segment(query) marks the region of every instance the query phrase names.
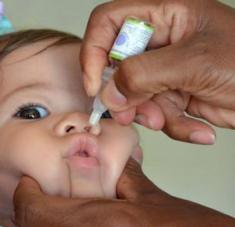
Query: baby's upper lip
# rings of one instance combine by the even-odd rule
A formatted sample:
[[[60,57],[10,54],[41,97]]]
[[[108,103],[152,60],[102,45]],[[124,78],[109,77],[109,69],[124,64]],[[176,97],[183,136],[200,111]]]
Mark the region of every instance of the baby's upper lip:
[[[77,133],[79,134],[74,134],[72,137],[69,149],[66,151],[65,158],[68,158],[77,155],[81,157],[87,158],[90,157],[97,158],[98,156],[98,145],[97,138],[94,136],[88,133]]]

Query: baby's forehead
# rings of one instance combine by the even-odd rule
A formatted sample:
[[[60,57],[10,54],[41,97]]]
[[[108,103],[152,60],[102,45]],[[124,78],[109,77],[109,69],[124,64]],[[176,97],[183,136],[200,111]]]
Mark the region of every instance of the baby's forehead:
[[[80,42],[74,43],[69,43],[57,45],[55,44],[58,40],[58,38],[54,38],[52,39],[47,39],[32,43],[28,43],[28,44],[21,47],[17,48],[13,51],[4,57],[1,62],[1,65],[5,66],[8,65],[21,62],[33,58],[33,57],[45,54],[47,55],[51,52],[55,51],[57,49],[67,49],[70,45],[75,46],[78,54],[79,54],[80,50],[81,43]]]
[[[5,57],[19,49],[26,47],[25,49],[30,48],[28,47],[32,44],[37,44],[33,46],[37,49],[36,45],[37,46],[38,46],[40,50],[40,45],[49,44],[50,48],[52,46],[58,45],[57,46],[65,44],[74,43],[81,43],[81,38],[75,35],[66,32],[50,29],[29,29],[25,30],[21,30],[14,32],[8,33],[4,35],[0,36],[0,60],[4,59]]]
[[[81,70],[79,62],[80,43],[68,43],[60,45],[53,45],[54,40],[44,40],[42,41],[33,43],[20,48],[15,50],[4,58],[1,63],[1,80],[4,81],[4,90],[8,91],[16,89],[19,87],[24,87],[33,84],[37,83],[41,84],[43,83],[52,86],[57,89],[74,91],[73,90],[79,91],[83,91],[83,84]]]

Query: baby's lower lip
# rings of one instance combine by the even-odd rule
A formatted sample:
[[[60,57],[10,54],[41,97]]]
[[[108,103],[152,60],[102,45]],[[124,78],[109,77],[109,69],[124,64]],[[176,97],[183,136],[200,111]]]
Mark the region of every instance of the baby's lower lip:
[[[98,162],[97,158],[93,157],[83,157],[76,155],[69,157],[68,162],[69,160],[69,163],[73,166],[71,167],[78,168],[94,168],[99,166],[99,160]]]

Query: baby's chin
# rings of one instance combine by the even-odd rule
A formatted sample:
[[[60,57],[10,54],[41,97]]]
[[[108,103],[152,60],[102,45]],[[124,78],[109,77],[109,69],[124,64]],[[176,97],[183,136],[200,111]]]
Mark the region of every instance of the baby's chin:
[[[83,182],[82,186],[81,188],[81,184],[77,187],[75,186],[72,191],[71,196],[73,198],[110,198],[116,198],[116,190],[114,185],[111,189],[109,189],[106,187],[104,191],[104,186],[100,184],[96,184],[89,182]]]
[[[113,153],[107,151],[107,149],[102,152],[108,155],[103,156],[96,162],[95,160],[85,157],[74,156],[63,164],[63,167],[60,166],[59,170],[55,177],[52,176],[53,174],[47,177],[47,181],[44,181],[44,185],[47,189],[44,191],[48,194],[53,195],[58,195],[67,197],[78,198],[76,197],[85,198],[116,198],[116,188],[119,178],[122,173],[129,158],[130,153],[129,150],[132,151],[132,156],[135,156],[135,159],[140,159],[142,153],[141,149],[133,148],[128,147],[128,151],[125,156],[119,156],[120,152]],[[40,184],[44,190],[43,184]],[[124,148],[119,150],[124,151]],[[134,147],[139,147],[135,145]]]
[[[109,168],[109,171],[105,168],[102,166],[96,169],[83,169],[78,172],[73,173],[71,170],[71,197],[76,198],[74,197],[87,198],[116,198],[116,186],[118,178],[121,173],[117,173],[117,171],[112,169],[113,168]]]
[[[75,197],[86,198],[116,198],[116,186],[119,176],[120,176],[126,162],[126,160],[117,163],[115,160],[110,161],[109,159],[102,159],[98,164],[93,162],[93,160],[84,160],[80,158],[75,157],[70,160],[67,160],[64,164],[59,166],[56,171],[46,171],[52,174],[39,173],[30,176],[33,178],[39,183],[42,189],[46,194],[54,196],[54,195],[59,196],[77,198]]]
[[[116,190],[117,184],[120,177],[123,171],[128,160],[128,156],[121,161],[117,162],[115,160],[115,156],[111,161],[110,159],[102,160],[103,161],[100,165],[96,167],[90,168],[79,167],[79,169],[71,169],[71,197],[92,198],[108,198],[112,199],[117,197]],[[142,158],[142,150],[138,145],[134,150],[132,156],[141,166]]]

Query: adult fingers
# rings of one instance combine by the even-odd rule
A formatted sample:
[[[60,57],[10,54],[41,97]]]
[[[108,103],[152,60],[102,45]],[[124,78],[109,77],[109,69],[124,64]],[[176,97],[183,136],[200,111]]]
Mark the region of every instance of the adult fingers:
[[[130,158],[118,182],[117,187],[117,192],[118,198],[127,200],[131,202],[148,202],[152,203],[154,199],[159,200],[169,197],[168,196],[168,194],[159,189],[156,185],[149,180],[144,174],[139,163],[132,158]]]
[[[201,88],[201,80],[195,80],[194,75],[203,75],[203,73],[206,68],[205,57],[201,52],[204,47],[203,43],[197,42],[193,39],[188,39],[188,40],[156,50],[149,51],[137,56],[131,57],[123,61],[114,75],[115,83],[111,80],[104,89],[101,95],[103,103],[111,110],[116,112],[125,110],[133,106],[136,106],[144,102],[149,99],[155,94],[161,93],[167,90],[181,90],[189,92],[194,92],[196,90]],[[192,87],[192,79],[194,79],[194,84]],[[198,67],[199,64],[202,67]]]
[[[169,41],[169,37],[171,25],[171,18],[177,18],[175,25],[177,25],[180,20],[178,15],[184,15],[181,10],[175,10],[175,7],[171,7],[170,13],[165,13],[165,8],[161,0],[152,1],[152,0],[143,1],[129,0],[123,1],[114,1],[100,5],[94,9],[90,17],[85,34],[81,50],[80,59],[84,76],[85,87],[88,94],[92,96],[96,94],[100,86],[100,80],[104,67],[108,62],[107,56],[117,35],[118,32],[126,17],[130,16],[134,16],[150,22],[156,28],[158,32],[154,34],[153,38],[150,44],[150,48],[166,45]],[[177,33],[177,37],[184,32],[175,32],[175,30],[184,30],[184,23],[182,23],[179,29],[175,29],[173,33]],[[174,10],[182,13],[173,13]]]
[[[163,130],[167,135],[174,139],[193,143],[210,145],[215,143],[216,136],[215,132],[211,126],[205,123],[206,121],[217,127],[221,127],[235,129],[235,111],[218,107],[213,105],[211,105],[196,98],[192,97],[186,102],[179,93],[173,92],[168,92],[155,98],[155,101],[161,106],[166,118],[166,123]],[[199,121],[198,119],[203,119],[204,122]],[[189,117],[193,116],[194,118]]]
[[[188,105],[190,101],[190,96],[186,94],[183,94],[179,92],[166,92],[162,94],[157,96],[153,100],[159,105],[160,105],[165,117],[165,124],[163,130],[168,136],[174,139],[187,142],[209,145],[215,143],[215,133],[213,129],[207,124],[196,119],[191,118],[185,115],[185,111],[187,110]]]
[[[187,108],[187,113],[195,117],[207,120],[209,122],[214,125],[218,127],[222,127],[226,128],[235,129],[235,111],[223,108],[208,104],[200,100],[195,98],[191,98],[190,102]]]
[[[76,226],[80,219],[86,217],[89,214],[80,212],[81,216],[74,214],[75,211],[81,206],[90,202],[92,202],[86,199],[73,199],[55,196],[50,196],[46,195],[42,192],[38,183],[29,177],[22,177],[22,178],[16,189],[14,196],[15,216],[14,222],[19,226],[26,227],[39,227],[43,226],[60,227],[71,227]],[[95,203],[95,199],[91,201]]]
[[[17,206],[26,203],[30,203],[34,201],[35,200],[40,200],[40,199],[43,194],[42,192],[39,184],[31,178],[26,176],[23,176],[18,185],[15,191],[14,198],[14,203],[17,209]]]
[[[212,105],[218,105],[223,108],[234,109],[234,102],[230,95],[234,93],[234,72],[231,60],[234,53],[233,48],[224,51],[223,46],[226,46],[232,37],[229,32],[234,25],[234,21],[229,18],[234,18],[234,13],[231,9],[213,1],[195,1],[192,6],[190,1],[184,1],[187,5],[186,9],[188,17],[186,16],[187,28],[183,36],[176,41],[172,41],[166,46],[159,49],[150,50],[140,55],[131,57],[123,61],[114,75],[115,84],[110,82],[103,91],[102,96],[102,100],[107,107],[113,111],[122,111],[142,103],[154,95],[167,90],[180,90],[191,94]],[[171,11],[166,2],[165,9],[167,15]],[[213,20],[215,14],[221,15],[220,20]],[[175,27],[174,22],[174,17],[168,17],[172,19],[172,33]],[[221,30],[225,35],[222,37],[228,37],[221,40]],[[175,11],[176,19],[179,12],[180,11]],[[193,22],[191,26],[190,19],[187,18],[191,18]],[[187,30],[191,27],[191,33]],[[198,16],[194,13],[198,11]],[[226,22],[226,26],[221,26]],[[208,12],[204,11],[208,8]]]
[[[124,111],[120,112],[112,112],[112,111],[110,112],[112,117],[114,120],[122,125],[128,125],[132,123],[135,117],[136,113],[136,109],[137,108],[134,107],[130,108]]]
[[[150,129],[155,130],[161,130],[163,127],[165,123],[165,118],[163,113],[159,105],[158,105],[151,100],[149,100],[144,103],[136,107],[136,111],[135,122],[139,123],[139,124],[144,126]]]
[[[149,100],[136,107],[133,107],[125,111],[117,112],[113,112],[111,113],[114,120],[118,122],[123,125],[127,125],[133,122],[134,121],[139,124],[150,129],[157,130],[161,130],[165,122],[163,113],[161,109],[157,104],[150,100]]]
[[[23,176],[15,191],[14,198],[15,216],[14,218],[17,225],[25,227],[30,227],[34,226],[34,223],[38,223],[33,221],[39,217],[37,216],[41,216],[39,212],[37,211],[41,210],[41,205],[43,202],[42,194],[43,196],[43,194],[38,183],[29,177]],[[34,209],[36,208],[35,204],[37,204],[37,208],[39,209]]]

